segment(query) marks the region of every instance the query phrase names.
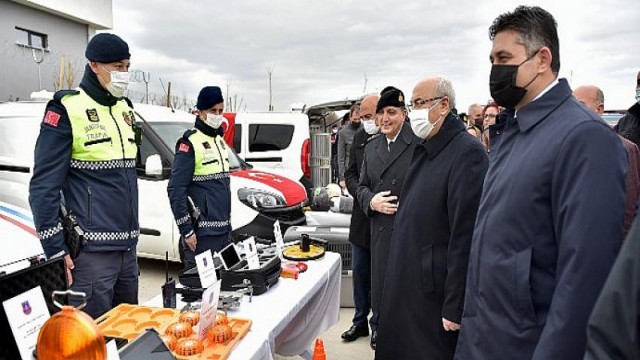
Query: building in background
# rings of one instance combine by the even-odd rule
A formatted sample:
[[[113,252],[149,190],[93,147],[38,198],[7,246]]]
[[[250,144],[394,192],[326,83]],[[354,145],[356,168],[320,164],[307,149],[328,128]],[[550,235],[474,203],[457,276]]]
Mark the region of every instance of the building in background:
[[[110,29],[113,25],[112,0],[0,0],[0,80],[0,102],[14,100],[29,100],[31,92],[43,89],[51,91],[63,88],[72,88],[77,86],[83,73],[85,61],[84,51],[89,39],[99,30]]]

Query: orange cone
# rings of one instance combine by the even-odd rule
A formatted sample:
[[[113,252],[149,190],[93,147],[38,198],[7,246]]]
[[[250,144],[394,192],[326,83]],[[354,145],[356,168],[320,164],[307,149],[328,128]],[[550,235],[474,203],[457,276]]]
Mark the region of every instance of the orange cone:
[[[318,338],[319,339],[316,339],[314,351],[313,355],[312,360],[326,360],[326,356],[322,339]]]

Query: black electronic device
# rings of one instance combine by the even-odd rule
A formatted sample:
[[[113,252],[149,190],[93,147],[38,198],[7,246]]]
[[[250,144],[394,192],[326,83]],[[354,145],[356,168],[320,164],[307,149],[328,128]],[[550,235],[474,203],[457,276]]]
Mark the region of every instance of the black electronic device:
[[[222,257],[223,264],[222,264],[225,269],[229,269],[234,268],[237,264],[241,262],[241,259],[234,244],[232,242],[228,245],[219,252],[221,259]]]
[[[176,358],[162,340],[157,331],[151,328],[148,328],[119,352],[120,360],[176,360]]]
[[[166,252],[166,257],[165,261],[166,261],[165,267],[166,275],[165,273],[166,278],[166,282],[162,285],[162,289],[163,307],[166,308],[176,308],[177,304],[176,303],[176,284],[173,278],[169,277],[168,264],[168,252]]]

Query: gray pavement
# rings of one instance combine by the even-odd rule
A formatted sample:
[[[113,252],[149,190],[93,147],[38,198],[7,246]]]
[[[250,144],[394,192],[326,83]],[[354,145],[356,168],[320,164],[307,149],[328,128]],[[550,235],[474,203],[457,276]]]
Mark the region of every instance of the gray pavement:
[[[340,334],[350,327],[353,314],[353,308],[341,308],[339,322],[334,326],[321,335],[324,343],[327,359],[335,360],[350,359],[373,359],[374,353],[369,345],[369,338],[361,338],[351,343],[343,343],[340,338]],[[161,287],[165,280],[165,265],[163,261],[144,259],[139,259],[140,274],[139,295],[139,302],[143,303],[160,293]],[[181,268],[180,264],[174,263],[170,263],[169,270],[170,275],[176,277]],[[275,356],[279,360],[288,360],[301,359],[301,357],[287,357]]]

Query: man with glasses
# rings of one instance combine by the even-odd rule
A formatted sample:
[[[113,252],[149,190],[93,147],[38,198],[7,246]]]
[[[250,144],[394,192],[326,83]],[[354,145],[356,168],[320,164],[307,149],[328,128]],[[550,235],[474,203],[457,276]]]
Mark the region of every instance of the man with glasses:
[[[558,79],[560,64],[557,25],[552,15],[540,7],[519,6],[514,11],[497,16],[490,28],[492,70],[489,81],[490,93],[497,104],[506,108],[498,119],[496,126],[504,126],[491,141],[490,166],[486,176],[471,247],[463,316],[456,354],[456,359],[528,359],[582,359],[585,347],[587,319],[618,252],[621,243],[611,240],[621,238],[624,212],[626,157],[622,144],[608,126],[575,99],[566,79]]]
[[[349,233],[349,240],[352,249],[351,253],[353,276],[353,293],[355,312],[351,327],[341,335],[342,339],[347,342],[353,341],[360,337],[369,335],[368,315],[371,308],[370,292],[371,288],[371,271],[370,232],[369,220],[365,215],[357,199],[353,205]],[[349,157],[349,165],[344,174],[347,189],[349,193],[355,195],[357,191],[362,162],[366,145],[378,135],[375,109],[379,99],[379,95],[366,95],[360,105],[360,121],[363,125],[354,135]],[[378,313],[374,312],[370,320],[371,324],[377,324]]]
[[[371,141],[365,148],[357,195],[358,202],[365,213],[370,219],[371,235],[371,306],[374,314],[379,312],[382,291],[386,268],[390,240],[393,229],[393,224],[398,206],[397,200],[401,193],[406,174],[417,139],[406,121],[407,113],[404,95],[399,89],[392,87],[387,87],[383,91],[376,107],[376,111],[380,127],[381,136]],[[372,331],[371,346],[375,351],[376,346],[378,323],[373,318],[371,322]]]
[[[455,93],[451,83],[447,78],[433,77],[419,82],[414,88],[412,97],[411,126],[415,134],[419,137],[407,175],[396,218],[389,253],[380,317],[376,359],[451,359],[454,355],[462,314],[468,255],[485,174],[488,166],[487,153],[481,143],[465,130],[464,126],[452,111],[455,107]]]

